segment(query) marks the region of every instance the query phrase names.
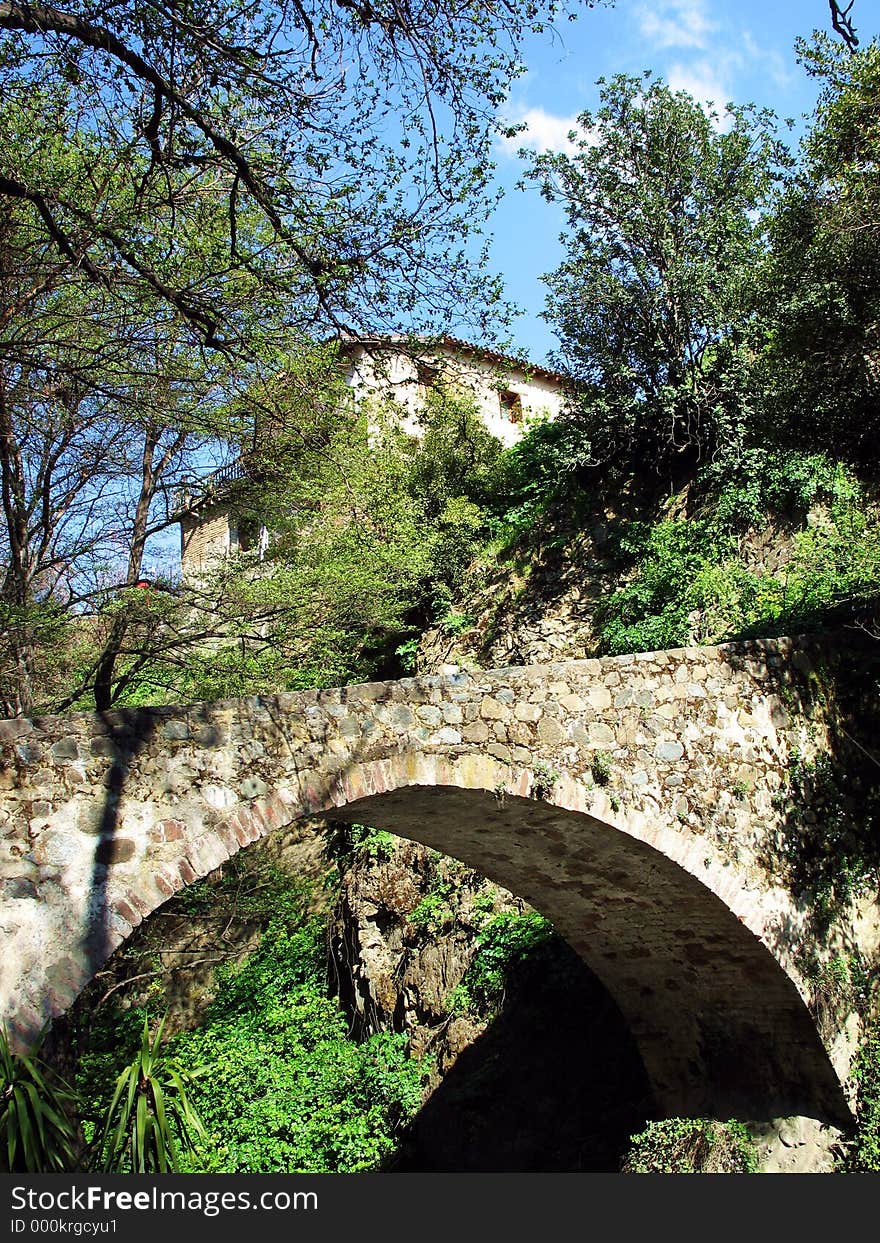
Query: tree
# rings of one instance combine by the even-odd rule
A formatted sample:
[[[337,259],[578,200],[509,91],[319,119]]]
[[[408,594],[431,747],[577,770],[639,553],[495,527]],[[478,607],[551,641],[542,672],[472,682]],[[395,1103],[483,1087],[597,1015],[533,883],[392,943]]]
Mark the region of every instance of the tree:
[[[714,451],[742,418],[745,327],[748,315],[741,295],[742,279],[759,250],[756,214],[765,202],[783,153],[772,134],[770,113],[729,105],[722,118],[646,74],[641,78],[619,75],[601,83],[599,111],[582,113],[572,137],[575,152],[533,155],[528,178],[537,182],[546,200],[561,203],[566,211],[565,260],[546,280],[550,290],[546,315],[562,341],[558,361],[582,391],[582,419],[596,461],[651,464],[664,472],[677,458],[687,465]]]
[[[829,6],[834,30],[840,35],[851,54],[855,54],[859,45],[859,40],[850,15],[854,4],[853,0],[843,8],[837,0],[829,0]]]
[[[4,619],[0,691],[6,712],[28,712],[49,702],[62,707],[92,685],[99,708],[110,706],[115,659],[126,631],[125,614],[117,609],[110,628],[74,626],[71,619],[98,612],[119,588],[132,588],[141,574],[147,540],[170,521],[170,491],[178,472],[229,431],[222,417],[223,367],[209,366],[187,338],[180,322],[162,315],[155,298],[133,314],[106,300],[90,280],[61,263],[51,247],[35,239],[26,205],[16,204],[0,226],[0,296],[4,312],[0,356],[0,495],[4,520],[0,527],[0,610]],[[92,653],[74,657],[75,632],[92,640]],[[81,657],[86,661],[78,679],[68,665]]]
[[[557,1],[497,0],[479,5],[450,0],[255,0],[188,0],[185,4],[123,0],[109,7],[91,0],[71,0],[59,5],[0,0],[0,96],[27,117],[32,149],[63,133],[71,168],[65,181],[43,175],[20,148],[5,152],[0,165],[0,197],[31,206],[34,223],[58,255],[113,297],[121,290],[165,301],[208,349],[239,349],[248,344],[236,311],[241,290],[256,283],[286,331],[384,325],[407,329],[451,305],[462,315],[468,291],[485,296],[464,261],[474,225],[484,214],[498,107],[522,66],[517,45],[528,31],[542,30],[562,7]],[[227,219],[223,246],[199,254],[200,214],[207,196],[222,205]],[[101,177],[91,174],[96,146],[105,154]]]
[[[259,412],[272,436],[248,455],[250,477],[225,496],[241,517],[270,528],[274,537],[261,560],[253,551],[217,569],[222,577],[209,585],[223,619],[216,642],[201,652],[180,650],[187,696],[213,699],[265,689],[332,685],[385,672],[396,645],[412,628],[447,612],[456,587],[488,527],[487,515],[478,502],[487,495],[501,447],[481,423],[473,397],[438,390],[428,398],[421,441],[404,433],[398,426],[400,412],[393,401],[355,404],[335,365],[335,352],[327,348],[313,352],[307,385],[301,359],[296,372],[259,394]],[[173,664],[179,657],[167,650],[163,658]]]
[[[786,444],[829,451],[873,472],[880,464],[877,448],[880,431],[880,199],[880,47],[874,41],[853,55],[821,34],[798,50],[809,72],[826,82],[812,127],[804,142],[799,168],[780,194],[770,225],[771,257],[763,276],[763,313],[768,329],[764,358],[765,376],[774,423]]]
[[[232,460],[253,433],[256,395],[327,330],[426,328],[472,313],[484,336],[503,322],[496,283],[480,275],[484,257],[472,240],[489,209],[486,193],[499,105],[522,65],[517,46],[526,32],[542,29],[563,6],[508,0],[479,5],[417,0],[285,0],[280,4],[206,1],[37,4],[0,0],[0,197],[5,213],[0,321],[0,450],[5,526],[0,535],[6,641],[0,656],[5,711],[20,712],[92,699],[100,710],[133,693],[156,655],[183,663],[185,646],[212,634],[208,594],[191,592],[185,604],[137,593],[150,541],[174,520],[169,503],[178,482]],[[250,618],[252,632],[265,634],[263,615]]]

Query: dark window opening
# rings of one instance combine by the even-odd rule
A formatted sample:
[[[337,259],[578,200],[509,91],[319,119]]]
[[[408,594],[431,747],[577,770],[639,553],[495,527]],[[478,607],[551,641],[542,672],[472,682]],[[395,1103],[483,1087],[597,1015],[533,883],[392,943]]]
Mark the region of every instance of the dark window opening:
[[[502,415],[506,417],[511,423],[521,423],[523,415],[521,394],[508,390],[500,392],[500,402]]]
[[[416,362],[417,379],[419,387],[423,395],[426,395],[428,391],[436,385],[439,375],[439,368],[421,361]]]
[[[241,553],[246,553],[256,550],[259,544],[261,525],[256,519],[249,517],[239,517],[231,522],[230,543],[232,550]]]

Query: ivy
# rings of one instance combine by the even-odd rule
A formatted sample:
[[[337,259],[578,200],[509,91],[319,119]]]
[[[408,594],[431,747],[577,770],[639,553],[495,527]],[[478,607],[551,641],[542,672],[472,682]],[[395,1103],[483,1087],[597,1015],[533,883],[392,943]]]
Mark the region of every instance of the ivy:
[[[856,1130],[844,1163],[845,1172],[880,1172],[880,1022],[876,1016],[868,1025],[853,1064],[851,1074],[856,1087]]]

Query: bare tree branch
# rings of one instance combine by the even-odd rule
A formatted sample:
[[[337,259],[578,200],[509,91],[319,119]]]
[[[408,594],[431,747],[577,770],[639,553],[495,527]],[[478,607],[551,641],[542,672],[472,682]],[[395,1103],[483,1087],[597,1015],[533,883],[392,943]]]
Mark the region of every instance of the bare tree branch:
[[[850,3],[843,9],[837,0],[829,0],[829,6],[834,30],[841,36],[851,55],[855,54],[859,46],[859,40],[849,15],[853,7],[854,0],[850,0]]]

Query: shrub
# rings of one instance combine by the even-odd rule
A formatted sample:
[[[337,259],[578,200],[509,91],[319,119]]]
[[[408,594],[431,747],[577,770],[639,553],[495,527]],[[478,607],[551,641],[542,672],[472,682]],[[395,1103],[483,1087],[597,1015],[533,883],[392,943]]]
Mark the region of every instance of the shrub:
[[[505,911],[484,922],[478,934],[476,953],[462,979],[450,998],[451,1009],[456,1012],[469,1010],[486,1015],[499,1007],[514,973],[523,982],[522,967],[534,963],[557,935],[548,921],[535,911]]]
[[[720,1122],[708,1119],[691,1119],[673,1118],[649,1123],[644,1131],[630,1138],[630,1147],[621,1166],[622,1173],[754,1173],[757,1168],[757,1156],[752,1137],[744,1125],[735,1121]]]
[[[164,1173],[180,1170],[180,1148],[194,1149],[198,1140],[207,1139],[200,1117],[190,1101],[189,1094],[195,1079],[194,1073],[161,1049],[164,1018],[151,1038],[147,1019],[144,1019],[140,1048],[133,1061],[120,1072],[107,1112],[102,1135],[97,1146],[98,1162],[105,1171],[140,1173]]]
[[[223,1151],[218,1168],[231,1173],[309,1172],[353,1172],[378,1168],[395,1151],[398,1133],[421,1102],[421,1067],[408,1057],[406,1037],[383,1032],[358,1045],[349,1038],[346,1020],[335,999],[327,995],[325,968],[325,932],[322,921],[311,921],[295,928],[278,921],[269,926],[257,950],[240,969],[218,972],[221,986],[202,1028],[176,1037],[173,1050],[180,1059],[205,1066],[192,1098],[213,1137],[211,1147],[193,1152],[192,1170],[218,1170],[217,1149]]]
[[[36,1053],[25,1055],[12,1053],[5,1030],[0,1027],[0,1170],[7,1172],[60,1172],[74,1167],[76,1132],[69,1114],[76,1106],[76,1096],[72,1089],[52,1072]]]

